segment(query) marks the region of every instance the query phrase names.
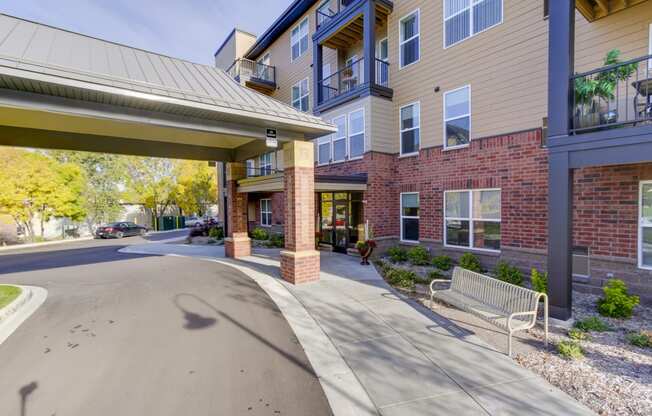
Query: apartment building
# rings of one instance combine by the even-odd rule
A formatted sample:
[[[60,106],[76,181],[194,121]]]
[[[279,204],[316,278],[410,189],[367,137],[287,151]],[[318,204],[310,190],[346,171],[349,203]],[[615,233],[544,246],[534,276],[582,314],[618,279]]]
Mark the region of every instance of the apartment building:
[[[502,258],[527,270],[534,267],[551,271],[553,314],[563,318],[570,308],[570,288],[596,292],[611,277],[623,278],[646,301],[652,301],[652,196],[652,148],[652,104],[652,2],[637,0],[525,0],[297,0],[241,55],[216,54],[216,61],[234,60],[229,70],[235,80],[306,112],[313,113],[337,126],[338,132],[315,140],[316,235],[320,242],[343,252],[361,238],[366,223],[383,249],[396,244],[425,245],[433,251],[457,257],[468,251],[477,254],[488,269]],[[284,222],[282,185],[283,163],[281,152],[262,150],[247,161],[249,178],[240,181],[238,191],[247,194],[249,224],[281,230]],[[580,86],[611,79],[610,91],[580,94]],[[619,64],[604,69],[606,55],[617,48]]]

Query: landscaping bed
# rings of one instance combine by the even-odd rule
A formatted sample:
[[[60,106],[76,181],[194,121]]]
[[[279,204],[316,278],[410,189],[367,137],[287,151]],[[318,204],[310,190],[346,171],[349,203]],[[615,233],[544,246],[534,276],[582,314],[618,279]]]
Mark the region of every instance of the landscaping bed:
[[[15,286],[5,285],[0,285],[0,309],[8,305],[16,299],[22,292],[21,288]]]
[[[577,325],[572,329],[551,328],[548,349],[543,345],[544,331],[538,326],[515,337],[515,361],[520,365],[538,374],[600,415],[652,415],[652,308],[639,305],[636,296],[629,296],[623,283],[611,280],[603,297],[575,292],[573,296],[573,315]],[[408,250],[392,247],[387,256],[373,262],[386,281],[397,289],[428,306],[429,284],[431,279],[449,279],[455,263],[444,256],[434,258],[423,248]],[[492,271],[482,270],[474,255],[464,255],[458,266],[473,269],[514,284],[531,286],[538,291],[546,291],[548,277],[534,270],[527,283],[520,271],[506,263],[501,263]],[[474,333],[501,352],[505,349],[506,336],[479,322],[470,315],[444,305],[435,311]],[[618,318],[603,315],[624,316]]]

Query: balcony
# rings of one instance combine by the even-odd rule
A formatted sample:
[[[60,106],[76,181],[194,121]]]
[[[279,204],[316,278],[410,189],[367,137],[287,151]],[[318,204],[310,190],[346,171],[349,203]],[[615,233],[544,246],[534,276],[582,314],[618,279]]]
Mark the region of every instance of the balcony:
[[[365,82],[364,75],[365,59],[361,58],[349,65],[341,69],[337,72],[319,81],[318,109],[322,111],[333,106],[352,99],[370,94],[392,98],[392,91],[389,86],[389,63],[375,58],[375,81],[373,84]]]
[[[317,25],[313,40],[325,46],[333,49],[344,48],[348,48],[352,44],[362,40],[364,36],[364,11],[366,3],[370,2],[373,4],[375,19],[375,24],[377,28],[386,26],[388,21],[388,15],[393,11],[393,3],[388,0],[329,0],[320,6],[316,11],[316,19]]]
[[[617,51],[611,51],[608,55],[606,61],[607,66],[572,76],[570,85],[572,90],[570,93],[572,101],[570,108],[570,133],[576,135],[604,130],[610,130],[628,127],[647,126],[652,125],[652,55],[642,57],[618,63]]]
[[[227,71],[230,76],[238,82],[265,94],[271,94],[276,88],[276,67],[267,65],[246,59],[237,59]]]

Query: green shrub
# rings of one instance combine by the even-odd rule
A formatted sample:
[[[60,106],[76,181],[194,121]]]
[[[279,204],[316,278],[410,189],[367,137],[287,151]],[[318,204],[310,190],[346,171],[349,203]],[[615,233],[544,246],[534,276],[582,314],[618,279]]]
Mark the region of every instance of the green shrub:
[[[611,329],[608,324],[604,322],[604,321],[597,317],[592,317],[582,320],[576,321],[574,325],[577,329],[587,332],[603,332],[608,331]]]
[[[268,231],[262,228],[258,227],[257,227],[252,231],[251,236],[254,240],[267,240],[269,239],[269,235]]]
[[[390,284],[403,288],[407,289],[411,289],[413,288],[418,277],[414,272],[408,270],[400,269],[396,269],[392,268],[394,269],[389,270],[386,277]]]
[[[590,339],[590,335],[586,332],[580,329],[576,328],[570,328],[572,329],[568,330],[567,335],[572,339],[578,341],[588,340]]]
[[[471,253],[464,253],[460,258],[459,263],[462,268],[472,271],[477,272],[481,272],[481,267],[479,259],[475,255]]]
[[[584,356],[583,351],[580,345],[575,341],[562,341],[557,344],[557,350],[559,354],[563,357],[567,359],[580,359]]]
[[[421,246],[416,246],[409,249],[407,253],[407,256],[410,262],[414,265],[421,266],[430,264],[430,255],[427,249]]]
[[[408,260],[408,258],[407,251],[403,248],[399,246],[395,246],[389,248],[387,253],[389,256],[392,262],[398,263],[403,262]]]
[[[271,235],[269,240],[266,245],[267,247],[274,248],[283,248],[285,247],[285,243],[284,236],[283,234],[276,233]]]
[[[428,278],[431,280],[438,279],[442,279],[446,277],[438,270],[431,270],[428,274]]]
[[[647,333],[643,332],[633,332],[626,335],[626,340],[632,345],[642,348],[652,348],[652,338]]]
[[[504,261],[499,261],[496,266],[495,273],[497,278],[502,281],[519,286],[522,286],[523,282],[523,274],[517,267],[513,266],[508,263]]]
[[[214,227],[209,230],[208,235],[211,238],[217,240],[222,240],[224,237],[224,233],[223,228],[219,227]]]
[[[604,297],[598,300],[598,311],[604,316],[615,318],[627,318],[631,317],[635,306],[639,304],[639,296],[629,296],[626,285],[622,280],[616,279],[611,279],[603,289]]]
[[[441,255],[434,258],[433,257],[432,264],[433,266],[443,271],[447,271],[451,269],[453,265],[453,261],[450,257],[445,255]]]
[[[532,268],[531,274],[531,278],[532,288],[536,291],[542,293],[547,293],[548,283],[548,273],[540,273],[536,268]]]

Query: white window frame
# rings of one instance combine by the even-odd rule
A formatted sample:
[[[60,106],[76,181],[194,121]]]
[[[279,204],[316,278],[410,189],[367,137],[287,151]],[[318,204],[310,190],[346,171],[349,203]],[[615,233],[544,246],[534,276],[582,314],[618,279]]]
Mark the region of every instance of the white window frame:
[[[458,149],[467,147],[471,144],[472,138],[472,92],[471,85],[467,83],[467,85],[451,90],[444,92],[443,97],[443,105],[442,109],[443,121],[443,150],[449,150]],[[468,143],[460,145],[454,146],[448,146],[447,141],[447,137],[446,126],[447,122],[464,118],[469,117],[469,139]],[[456,92],[468,88],[468,100],[469,104],[468,109],[469,112],[467,114],[451,118],[446,118],[446,97],[451,94]]]
[[[333,75],[331,71],[331,63],[327,63],[322,65],[322,85],[324,86],[328,86],[329,78]]]
[[[646,180],[644,181],[640,181],[639,188],[639,198],[638,203],[639,207],[638,212],[638,224],[637,228],[638,238],[638,268],[645,270],[652,270],[652,265],[643,265],[643,228],[652,228],[652,224],[644,225],[642,216],[643,212],[643,189],[644,185],[652,185],[652,180]]]
[[[348,113],[347,122],[347,154],[348,160],[355,160],[362,159],[366,150],[366,131],[365,112],[363,107],[359,109],[355,110]],[[351,136],[360,135],[361,133],[363,136],[363,153],[359,156],[352,157],[351,146]],[[352,133],[351,130],[351,117],[354,113],[358,113],[358,112],[362,113],[362,132]]]
[[[292,63],[299,59],[309,51],[310,47],[310,22],[308,16],[307,16],[298,23],[298,24],[293,27],[290,32],[290,55]],[[307,22],[307,30],[306,37],[308,40],[306,50],[302,52],[300,47],[302,37],[301,36],[301,25],[305,22]],[[298,35],[299,37],[296,43],[300,44],[299,45],[299,55],[295,58],[293,55],[293,47],[295,44],[293,41],[292,32],[296,31],[294,30],[298,30]]]
[[[264,176],[271,175],[273,172],[273,168],[272,153],[274,152],[269,152],[261,155],[260,154],[259,161],[259,166],[260,176]],[[269,163],[267,163],[266,159],[265,161],[266,157],[269,157]],[[269,169],[269,173],[266,173],[267,169]]]
[[[503,232],[502,227],[502,204],[503,198],[501,188],[480,188],[478,189],[468,189],[450,190],[444,191],[443,206],[443,245],[446,247],[451,248],[494,253],[500,253],[502,250],[498,250],[483,248],[478,248],[474,247],[474,221],[501,223],[501,249],[502,247],[502,236]],[[501,200],[500,215],[500,220],[490,219],[473,218],[473,192],[496,191],[500,193]],[[450,193],[461,193],[463,192],[469,194],[469,218],[459,217],[447,217],[446,212],[446,207],[447,195]],[[463,246],[451,245],[447,243],[447,228],[446,224],[448,220],[457,221],[469,221],[469,246]]]
[[[308,112],[310,108],[310,85],[309,78],[304,78],[292,86],[291,95],[295,87],[299,89],[299,96],[298,100],[294,100],[291,96],[292,101],[291,106],[297,110],[304,112]],[[307,108],[305,110],[301,108],[301,104],[304,98],[308,98],[307,102],[308,102]],[[305,80],[306,84],[306,89],[305,94],[302,94],[301,85]],[[294,103],[298,101],[299,107],[297,108]]]
[[[325,166],[330,164],[333,156],[333,152],[332,139],[335,133],[327,136],[321,137],[317,139],[317,166]],[[321,157],[320,159],[321,145],[328,144],[329,154],[328,160],[324,163],[320,163]]]
[[[261,226],[266,227],[271,227],[272,225],[272,200],[268,198],[265,198],[260,200],[260,222]],[[264,219],[267,218],[265,214],[269,214],[269,224],[266,224]],[[268,210],[267,212],[263,208],[263,203],[265,200]]]
[[[345,162],[348,158],[349,153],[348,152],[349,147],[348,144],[348,118],[346,113],[341,115],[333,118],[332,123],[336,125],[336,120],[343,119],[344,124],[344,128],[343,135],[339,137],[339,131],[332,134],[331,149],[331,154],[330,163],[340,163]],[[343,140],[344,142],[345,154],[343,159],[335,159],[335,153],[334,155],[335,147],[335,143]]]
[[[417,195],[419,207],[419,213],[421,213],[420,200],[420,196],[419,192],[401,192],[399,196],[400,200],[399,199],[400,217],[400,235],[399,237],[401,242],[410,243],[419,243],[419,240],[405,240],[403,237],[403,219],[415,219],[419,221],[419,229],[420,227],[420,216],[403,216],[403,195]]]
[[[407,14],[400,18],[398,22],[399,36],[399,70],[409,67],[420,62],[421,58],[421,49],[420,34],[421,30],[420,15],[420,8],[419,8]],[[402,65],[402,45],[416,38],[419,38],[418,45],[418,59],[411,63],[406,65]],[[403,21],[413,16],[416,13],[418,32],[415,36],[405,40],[401,39],[402,33],[401,26]]]
[[[652,23],[650,23],[649,28],[648,50],[648,54],[651,55],[652,55]],[[649,69],[652,69],[652,59],[648,61],[648,65]]]
[[[251,159],[247,159],[246,162],[247,177],[251,177],[256,176],[255,161],[256,160]]]
[[[442,27],[443,33],[442,39],[443,45],[443,49],[447,49],[450,48],[476,36],[477,35],[500,25],[504,22],[504,0],[500,0],[501,6],[501,20],[495,24],[484,29],[478,32],[473,32],[473,18],[474,0],[469,0],[470,16],[470,32],[469,36],[447,46],[446,43],[446,22],[467,10],[466,8],[449,17],[446,17],[446,0],[442,1],[442,11],[443,23]]]
[[[407,157],[419,155],[421,147],[421,138],[420,123],[421,119],[420,108],[420,101],[417,101],[404,105],[399,108],[399,157]],[[402,129],[402,122],[401,115],[403,109],[411,106],[416,106],[418,110],[418,115],[419,123],[417,127],[410,128],[406,129]],[[402,153],[403,149],[402,142],[404,132],[412,131],[418,129],[419,129],[419,144],[418,148],[415,152],[407,153]]]

